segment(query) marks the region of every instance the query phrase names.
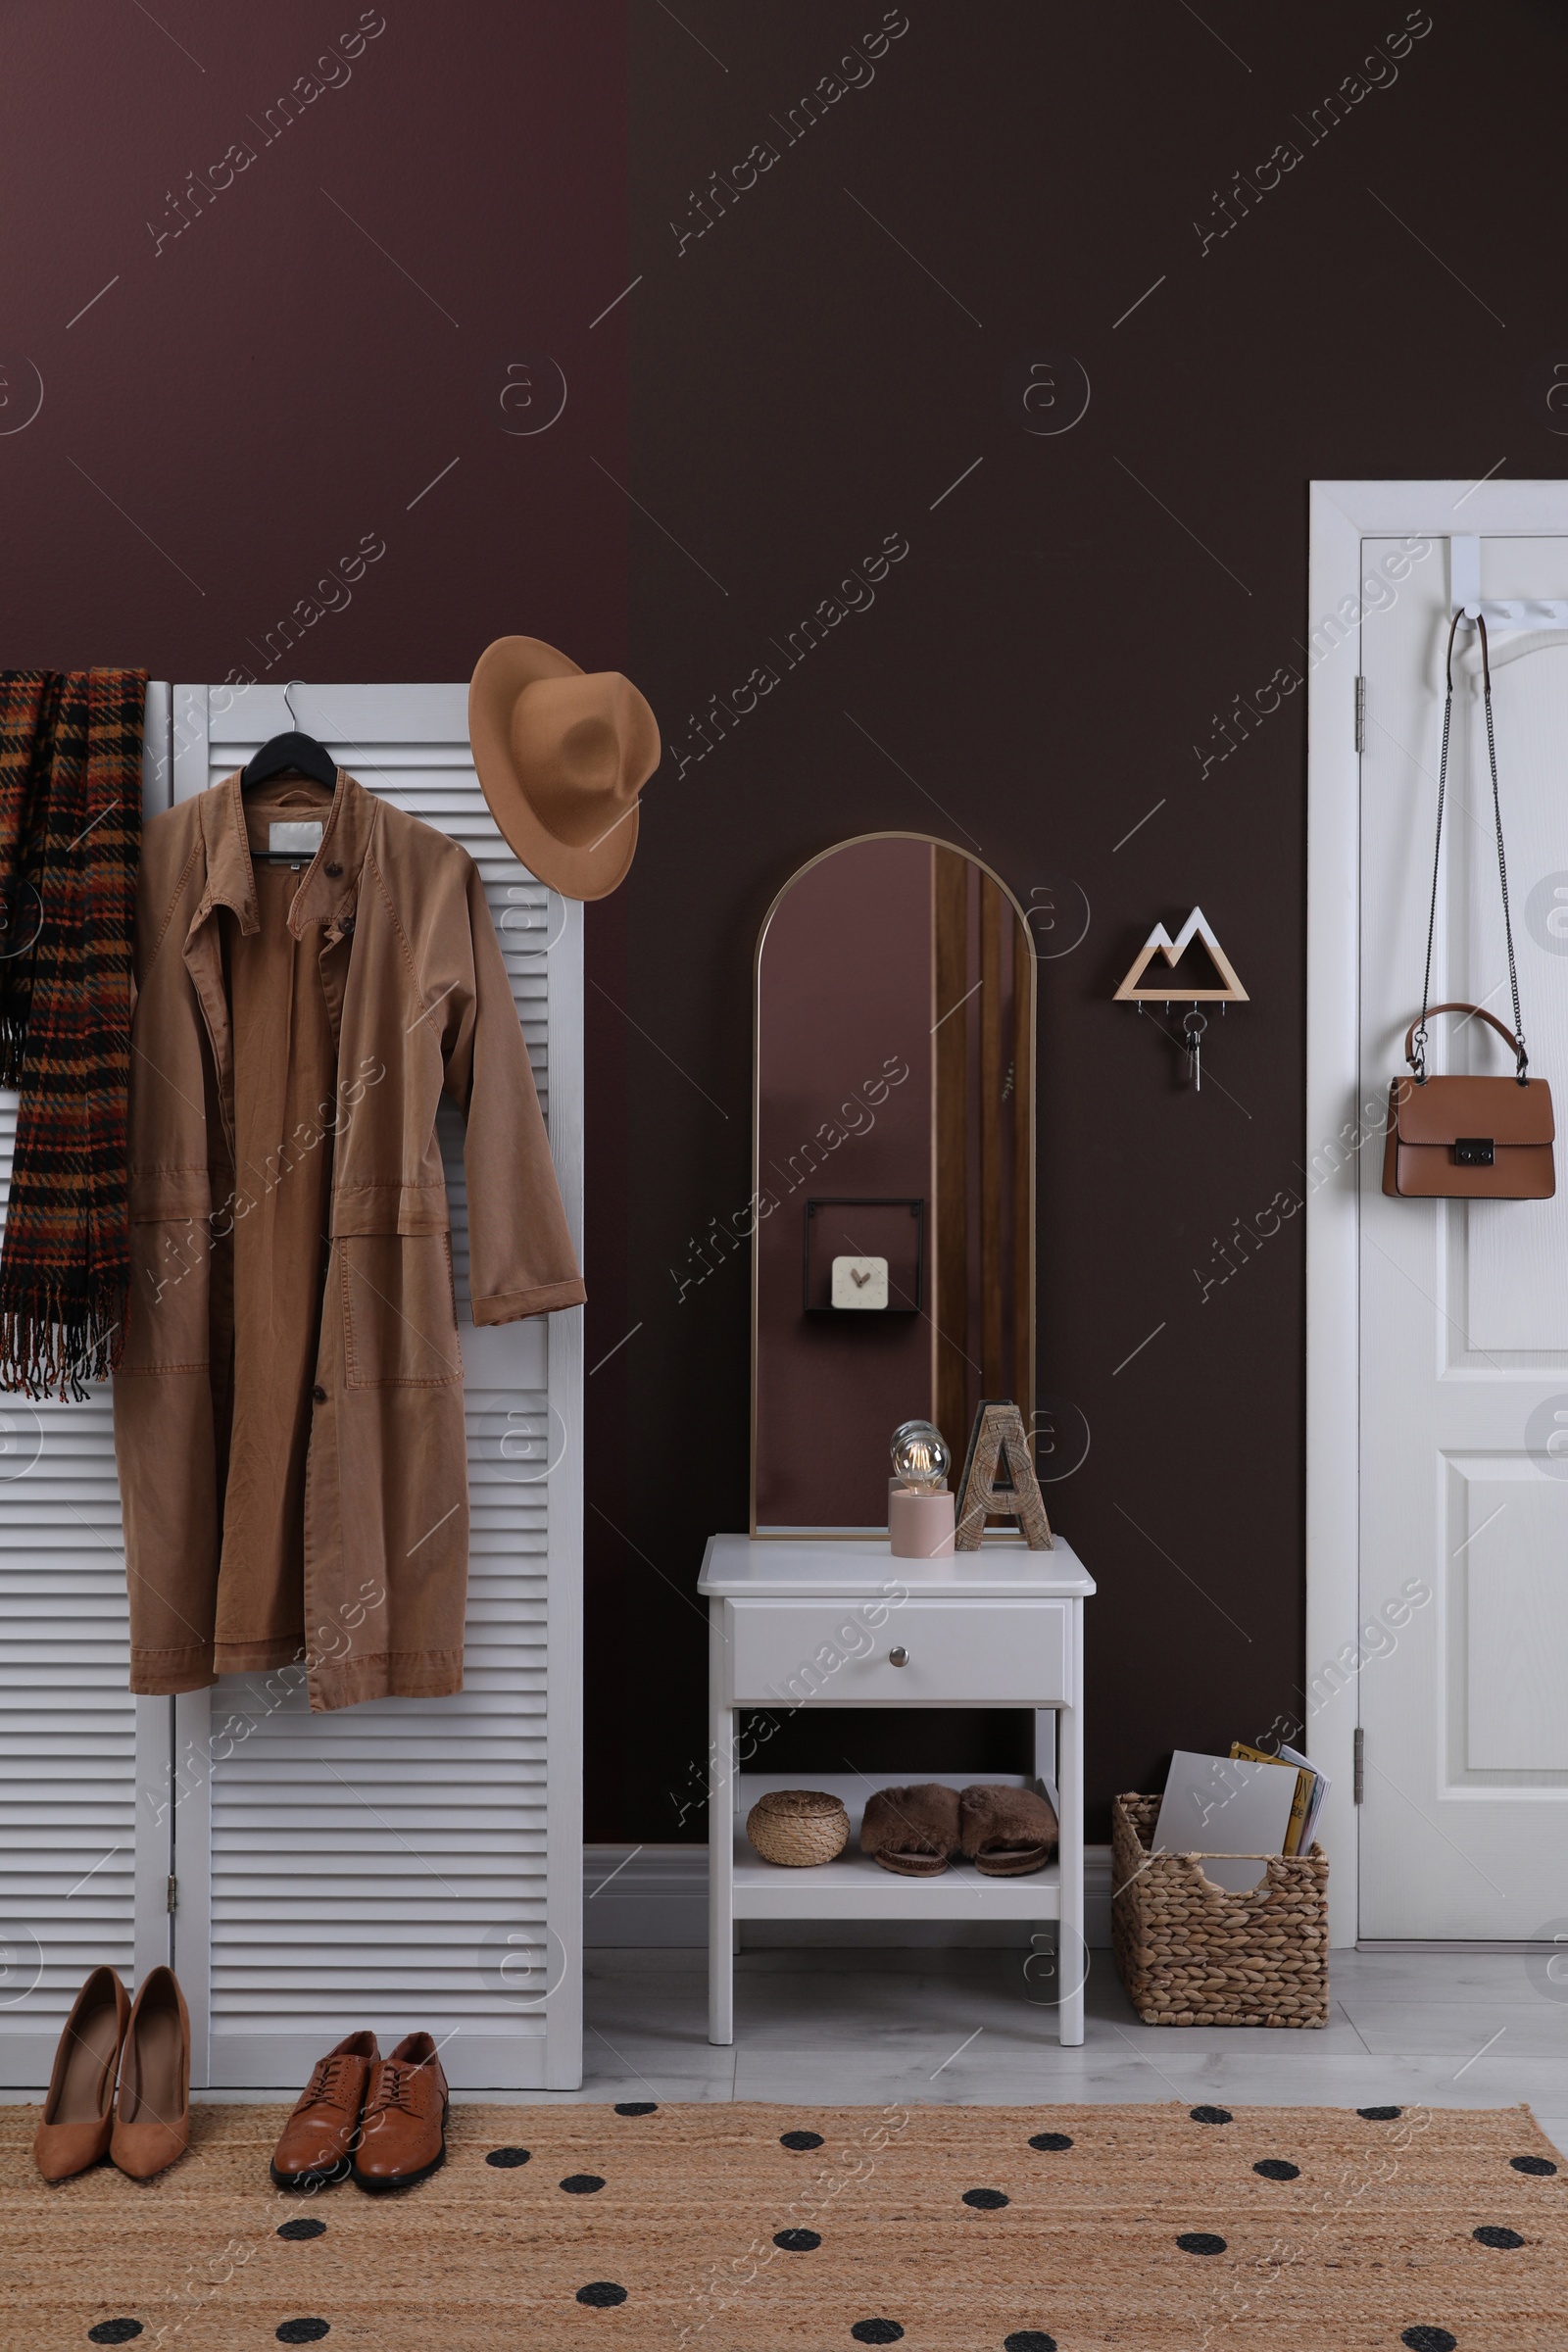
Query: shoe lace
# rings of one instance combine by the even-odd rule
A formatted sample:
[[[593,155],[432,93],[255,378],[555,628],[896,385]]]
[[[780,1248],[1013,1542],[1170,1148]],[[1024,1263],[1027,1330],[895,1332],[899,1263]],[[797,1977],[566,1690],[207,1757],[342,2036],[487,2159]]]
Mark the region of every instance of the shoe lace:
[[[377,2082],[364,2111],[366,2118],[396,2107],[413,2117],[418,2113],[412,2096],[413,2078],[420,2071],[389,2060],[383,2063]]]
[[[298,2103],[298,2113],[318,2104],[328,2104],[346,2108],[349,2102],[345,2094],[345,2061],[340,2053],[317,2061],[305,2089]]]

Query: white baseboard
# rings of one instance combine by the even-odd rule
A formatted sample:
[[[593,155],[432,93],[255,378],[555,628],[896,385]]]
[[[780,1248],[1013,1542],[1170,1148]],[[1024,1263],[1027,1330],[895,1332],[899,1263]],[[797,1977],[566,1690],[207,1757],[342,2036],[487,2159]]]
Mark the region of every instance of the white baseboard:
[[[584,1856],[584,1942],[587,1947],[708,1945],[708,1850],[705,1844],[587,1845]],[[984,1945],[1025,1948],[1031,1939],[1027,1923],[747,1922],[742,1929],[747,1948],[791,1944],[932,1946]],[[1111,1865],[1109,1845],[1085,1848],[1086,1938],[1092,1949],[1109,1945]]]
[[[590,1844],[584,1847],[584,1946],[707,1946],[708,1848],[692,1844]]]

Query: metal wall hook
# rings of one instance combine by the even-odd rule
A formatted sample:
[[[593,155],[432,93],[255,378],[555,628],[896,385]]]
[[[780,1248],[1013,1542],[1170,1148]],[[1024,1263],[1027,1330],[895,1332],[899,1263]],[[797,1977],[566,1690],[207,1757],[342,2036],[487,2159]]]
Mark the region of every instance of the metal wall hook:
[[[1515,631],[1561,629],[1568,626],[1568,598],[1483,598],[1481,587],[1481,536],[1473,534],[1454,534],[1449,536],[1449,603],[1462,621],[1472,626],[1482,617],[1494,634]]]

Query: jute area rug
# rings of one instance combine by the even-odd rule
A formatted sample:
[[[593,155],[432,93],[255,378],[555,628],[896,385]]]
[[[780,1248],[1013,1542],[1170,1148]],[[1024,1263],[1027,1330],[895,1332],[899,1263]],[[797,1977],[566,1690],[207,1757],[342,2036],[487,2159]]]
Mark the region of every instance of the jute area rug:
[[[1135,2107],[806,2109],[711,2104],[454,2108],[447,2167],[412,2192],[372,2199],[345,2183],[311,2198],[278,2194],[268,2181],[267,2161],[286,2109],[249,2105],[199,2107],[191,2151],[169,2174],[141,2186],[106,2167],[51,2189],[36,2178],[27,2155],[36,2109],[0,2110],[0,2341],[12,2352],[73,2352],[92,2342],[222,2352],[324,2340],[328,2352],[534,2352],[535,2347],[696,2348],[696,2352],[849,2352],[853,2345],[905,2343],[909,2352],[1561,2352],[1568,2343],[1568,2169],[1525,2110]]]

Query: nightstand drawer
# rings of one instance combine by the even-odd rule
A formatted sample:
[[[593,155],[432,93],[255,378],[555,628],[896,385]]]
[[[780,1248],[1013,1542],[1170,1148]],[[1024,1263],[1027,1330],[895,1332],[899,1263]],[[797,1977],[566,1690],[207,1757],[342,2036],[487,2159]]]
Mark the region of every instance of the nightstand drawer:
[[[966,1703],[1043,1706],[1069,1702],[1071,1690],[1069,1604],[1061,1601],[869,1599],[849,1601],[739,1599],[724,1605],[730,1701],[753,1705]]]

